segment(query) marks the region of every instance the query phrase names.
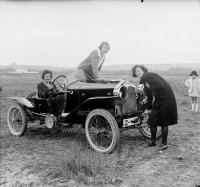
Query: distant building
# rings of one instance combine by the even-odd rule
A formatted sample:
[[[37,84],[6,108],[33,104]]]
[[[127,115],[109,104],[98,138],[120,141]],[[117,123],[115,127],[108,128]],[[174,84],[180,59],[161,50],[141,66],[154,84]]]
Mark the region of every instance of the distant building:
[[[25,74],[30,73],[39,73],[34,71],[29,71],[26,69],[18,68],[13,72],[11,73],[27,73]]]

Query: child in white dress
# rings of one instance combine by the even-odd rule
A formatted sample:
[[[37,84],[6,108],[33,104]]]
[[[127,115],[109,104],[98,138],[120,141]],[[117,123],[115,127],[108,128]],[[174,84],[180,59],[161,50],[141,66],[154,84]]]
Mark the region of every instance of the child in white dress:
[[[188,93],[189,97],[191,97],[191,103],[192,107],[191,111],[196,111],[197,113],[198,109],[198,98],[200,94],[200,77],[199,79],[196,71],[192,71],[192,73],[190,75],[191,77],[185,81],[185,84],[188,88],[189,86]]]

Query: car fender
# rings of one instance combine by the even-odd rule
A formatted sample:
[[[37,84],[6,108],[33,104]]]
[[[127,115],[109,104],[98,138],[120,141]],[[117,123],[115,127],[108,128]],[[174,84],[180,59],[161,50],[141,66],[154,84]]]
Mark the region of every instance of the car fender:
[[[84,102],[86,102],[90,100],[103,99],[111,99],[120,98],[117,96],[103,96],[99,97],[100,96],[96,97],[93,97],[89,98]]]
[[[34,106],[30,101],[25,98],[21,97],[8,97],[6,98],[10,99],[15,102],[20,104],[29,108],[34,108]]]

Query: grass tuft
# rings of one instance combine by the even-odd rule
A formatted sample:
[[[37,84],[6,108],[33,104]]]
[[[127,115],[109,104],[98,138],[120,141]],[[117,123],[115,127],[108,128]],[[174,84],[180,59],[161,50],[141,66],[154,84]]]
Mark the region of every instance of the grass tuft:
[[[66,150],[64,154],[60,156],[55,164],[56,167],[65,178],[68,179],[76,178],[79,182],[81,180],[82,182],[87,183],[90,181],[90,178],[94,178],[97,176],[102,174],[105,167],[105,162],[104,155],[96,153],[91,150],[83,148],[79,143],[74,142],[69,150]]]

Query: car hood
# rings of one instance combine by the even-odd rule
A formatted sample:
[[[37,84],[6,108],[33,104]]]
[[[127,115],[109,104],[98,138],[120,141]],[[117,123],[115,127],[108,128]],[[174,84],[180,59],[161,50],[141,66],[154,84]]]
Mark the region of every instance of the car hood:
[[[85,90],[96,89],[94,90],[99,89],[114,89],[115,87],[120,81],[106,81],[90,82],[82,82],[79,81],[75,82],[67,87],[69,88],[67,89],[77,89],[75,90],[79,89],[81,90],[83,89]]]

